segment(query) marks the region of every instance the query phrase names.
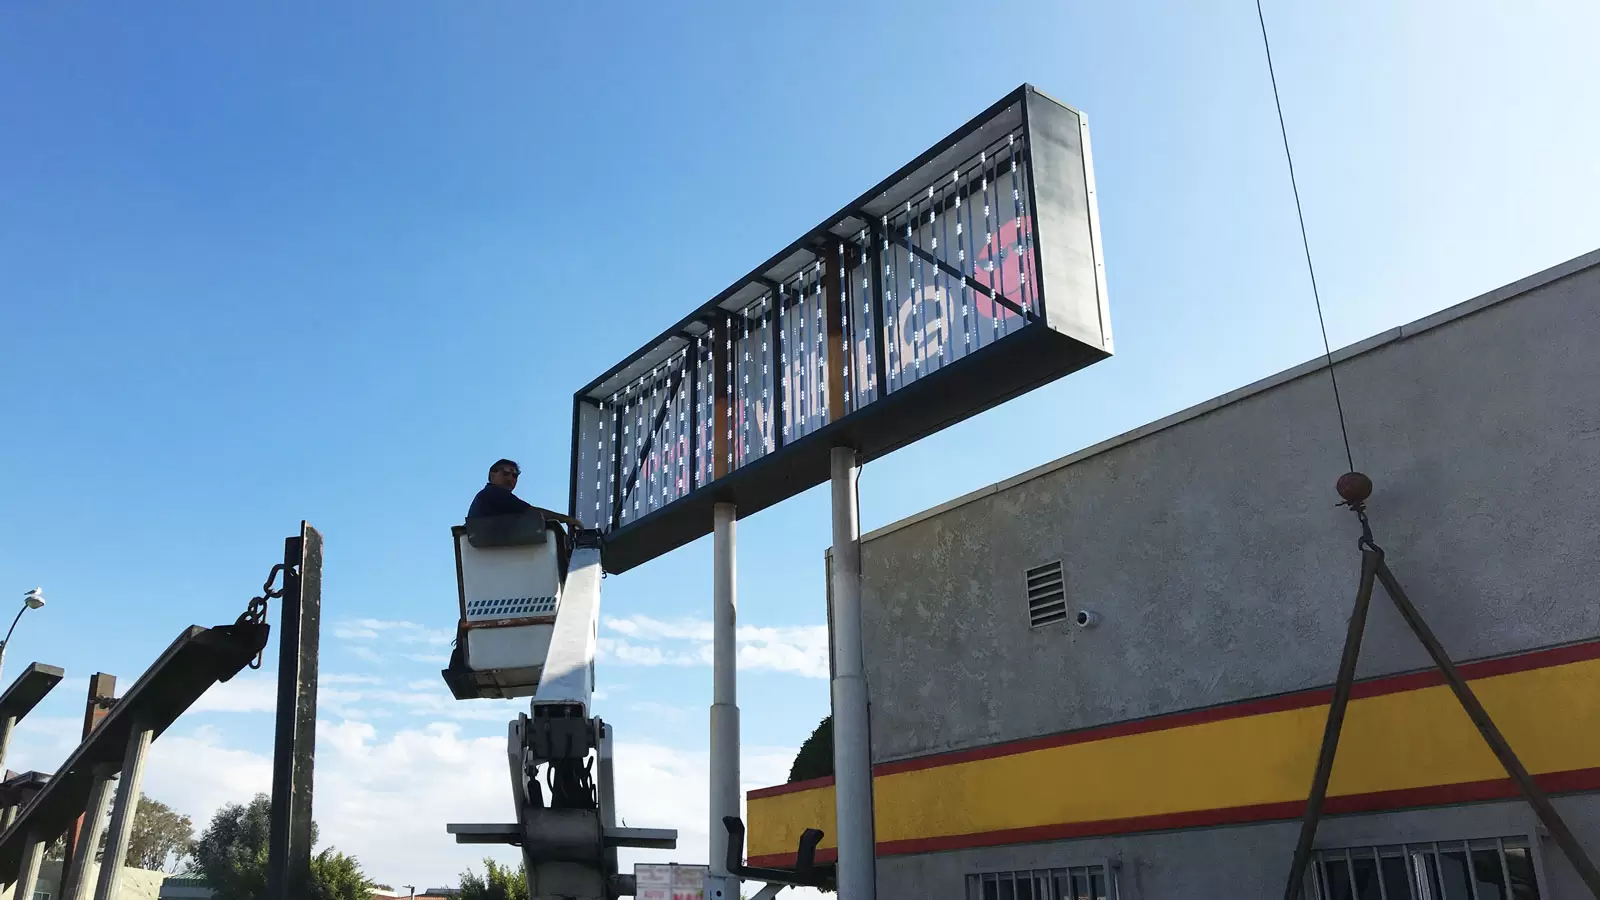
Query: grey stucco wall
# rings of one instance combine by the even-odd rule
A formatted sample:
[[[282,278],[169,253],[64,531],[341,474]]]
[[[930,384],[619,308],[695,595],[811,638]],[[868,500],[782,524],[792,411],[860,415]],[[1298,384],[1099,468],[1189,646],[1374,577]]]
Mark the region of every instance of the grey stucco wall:
[[[1281,897],[1295,845],[1298,825],[1297,821],[1235,827],[1169,832],[881,858],[877,862],[879,896],[896,900],[966,900],[965,879],[969,874],[1076,866],[1118,860],[1118,900],[1231,900]],[[1538,834],[1535,818],[1525,804],[1508,802],[1324,819],[1319,830],[1317,848],[1365,847],[1406,842],[1457,841],[1482,838],[1527,836],[1534,847],[1543,900],[1575,900],[1589,895],[1581,880],[1554,843]],[[1557,798],[1559,811],[1583,843],[1593,848],[1600,837],[1600,802],[1591,796]]]
[[[1355,517],[1334,507],[1333,480],[1345,469],[1326,371],[1302,368],[1140,431],[942,510],[869,535],[863,545],[864,627],[875,761],[885,761],[1280,693],[1328,683],[1335,671],[1357,576]],[[1377,482],[1371,517],[1395,571],[1454,658],[1467,660],[1600,636],[1600,293],[1599,252],[1350,349],[1338,365],[1358,466]],[[1101,613],[1099,628],[1028,627],[1023,572],[1056,558],[1064,561],[1069,605]],[[1382,594],[1375,598],[1359,673],[1362,677],[1425,667],[1429,661]]]

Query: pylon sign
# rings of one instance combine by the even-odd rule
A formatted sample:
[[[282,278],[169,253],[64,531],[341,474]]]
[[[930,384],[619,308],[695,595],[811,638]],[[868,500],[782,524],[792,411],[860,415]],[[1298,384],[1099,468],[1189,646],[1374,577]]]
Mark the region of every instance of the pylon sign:
[[[1025,84],[862,195],[580,390],[574,398],[570,513],[606,534],[606,569],[620,572],[711,532],[713,504],[730,500],[744,517],[827,480],[829,448],[850,445],[866,462],[1111,355],[1112,348],[1087,123],[1083,115]]]

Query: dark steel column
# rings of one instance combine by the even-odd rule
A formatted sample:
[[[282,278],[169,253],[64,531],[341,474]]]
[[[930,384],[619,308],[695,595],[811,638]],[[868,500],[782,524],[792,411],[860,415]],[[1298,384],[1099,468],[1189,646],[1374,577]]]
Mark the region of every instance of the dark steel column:
[[[81,736],[85,740],[108,712],[115,699],[116,676],[104,673],[94,673],[89,685]],[[65,897],[71,896],[74,886],[69,875],[77,869],[73,865],[85,822],[86,813],[78,816],[66,832],[62,863],[63,881],[60,892]]]
[[[323,547],[320,533],[303,521],[300,536],[285,539],[285,578],[281,604],[277,711],[266,900],[300,900],[310,896],[310,871],[314,756]]]

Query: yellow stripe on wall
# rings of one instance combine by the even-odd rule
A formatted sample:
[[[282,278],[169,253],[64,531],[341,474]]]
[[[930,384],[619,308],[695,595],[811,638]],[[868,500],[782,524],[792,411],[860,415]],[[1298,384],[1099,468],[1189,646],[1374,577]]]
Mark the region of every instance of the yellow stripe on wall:
[[[1289,802],[1305,801],[1328,707],[1320,705],[1162,729],[882,775],[874,778],[876,836],[881,843]],[[1506,775],[1446,685],[1437,685],[1352,700],[1330,784],[1330,798],[1501,779]],[[1600,660],[1591,659],[1473,680],[1471,685],[1531,773],[1561,772],[1600,766]],[[749,856],[791,855],[804,827],[822,827],[824,848],[834,847],[834,788],[824,787],[749,800]]]

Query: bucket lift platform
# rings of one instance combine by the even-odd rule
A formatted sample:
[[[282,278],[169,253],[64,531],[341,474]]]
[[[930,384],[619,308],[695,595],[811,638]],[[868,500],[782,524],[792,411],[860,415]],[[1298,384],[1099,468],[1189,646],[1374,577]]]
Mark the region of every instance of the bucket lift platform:
[[[531,697],[530,710],[509,724],[507,749],[515,822],[504,824],[453,824],[446,827],[460,844],[503,843],[521,847],[532,900],[612,900],[634,893],[633,879],[618,872],[617,848],[674,849],[677,835],[675,830],[618,827],[613,787],[610,726],[590,714],[602,570],[599,532],[586,530],[573,535],[570,559],[563,559],[566,534],[536,513],[469,521],[453,529],[461,612],[456,649],[443,675],[457,699]]]
[[[538,513],[524,514],[473,519],[452,528],[458,579],[459,618],[455,648],[448,667],[442,674],[456,699],[531,697],[535,694],[559,611],[565,535]]]

